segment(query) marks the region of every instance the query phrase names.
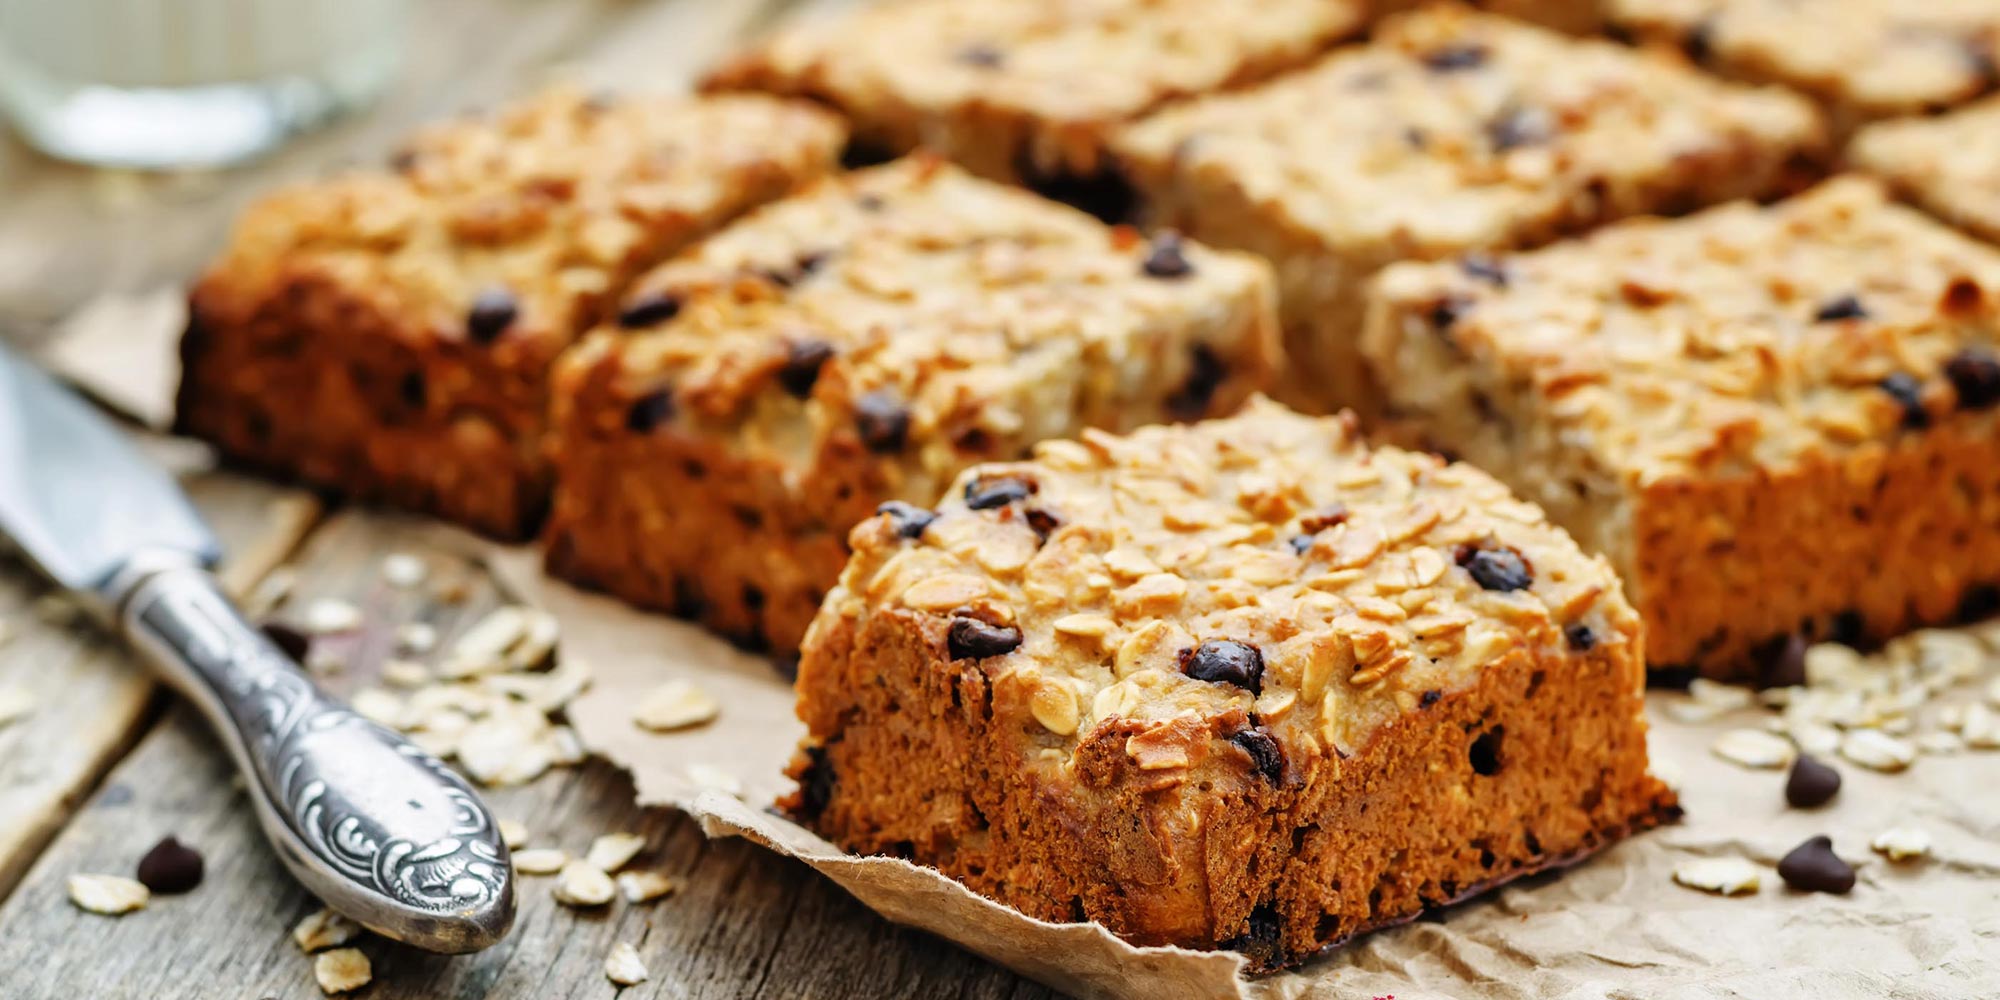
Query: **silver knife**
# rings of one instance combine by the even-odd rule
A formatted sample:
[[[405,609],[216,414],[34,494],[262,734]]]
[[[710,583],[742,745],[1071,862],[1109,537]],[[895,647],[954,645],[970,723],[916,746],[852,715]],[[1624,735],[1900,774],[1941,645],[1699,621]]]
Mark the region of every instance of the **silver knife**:
[[[276,853],[299,881],[326,904],[378,933],[432,951],[462,954],[502,939],[513,923],[515,904],[511,862],[493,817],[467,783],[439,760],[319,691],[286,654],[239,615],[210,571],[220,557],[220,546],[171,477],[153,465],[101,413],[0,345],[0,533],[11,537],[37,566],[119,632],[209,719],[244,774],[261,824]]]

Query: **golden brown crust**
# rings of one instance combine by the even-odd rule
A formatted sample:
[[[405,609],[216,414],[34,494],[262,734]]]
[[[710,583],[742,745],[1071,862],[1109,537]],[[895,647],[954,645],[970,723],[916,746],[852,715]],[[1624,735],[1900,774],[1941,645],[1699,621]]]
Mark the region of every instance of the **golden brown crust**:
[[[757,97],[606,100],[555,90],[481,120],[441,125],[415,135],[388,173],[359,172],[278,192],[254,205],[238,223],[230,246],[193,289],[178,419],[181,429],[216,441],[230,457],[350,494],[430,510],[507,538],[529,533],[546,501],[547,475],[540,453],[548,370],[557,355],[641,268],[733,216],[830,168],[843,136],[836,122],[818,110]]]
[[[899,516],[872,518],[853,532],[855,555],[807,637],[798,685],[810,739],[795,768],[803,789],[789,804],[844,847],[909,855],[1037,917],[1098,920],[1135,942],[1243,948],[1261,968],[1294,963],[1326,946],[1658,821],[1672,811],[1672,795],[1646,774],[1638,624],[1610,572],[1484,474],[1429,457],[1362,446],[1349,420],[1308,420],[1261,401],[1233,419],[1040,445],[1035,461],[971,469],[914,539]]]
[[[993,180],[1015,181],[1098,174],[1109,129],[1168,100],[1256,80],[1297,65],[1362,25],[1362,0],[1241,0],[1223,5],[1206,0],[1019,0],[967,3],[950,0],[894,0],[872,4],[831,24],[800,23],[712,73],[710,89],[750,89],[822,100],[852,119],[857,140],[893,155],[926,146]]]
[[[1799,166],[1822,155],[1822,128],[1810,104],[1791,94],[1719,84],[1672,58],[1642,54],[1607,42],[1574,39],[1449,4],[1386,21],[1367,45],[1339,51],[1310,68],[1238,94],[1209,97],[1160,112],[1124,130],[1113,145],[1156,220],[1215,245],[1251,250],[1276,262],[1292,377],[1285,400],[1312,411],[1350,405],[1372,421],[1380,407],[1356,347],[1366,280],[1396,260],[1434,260],[1471,250],[1529,247],[1617,218],[1774,194],[1795,185]]]
[[[1887,181],[1902,196],[1940,218],[1990,242],[2000,243],[2000,97],[1993,97],[1945,115],[1880,122],[1860,130],[1846,151],[1851,164]]]
[[[1755,672],[1754,652],[1796,630],[1857,641],[1949,618],[1963,593],[2000,575],[1991,569],[2000,522],[1991,408],[2000,403],[2000,254],[1893,203],[1875,182],[1845,177],[1776,207],[1726,206],[1680,221],[1627,222],[1573,242],[1486,262],[1475,272],[1456,265],[1401,265],[1382,275],[1364,347],[1392,390],[1399,411],[1422,425],[1429,441],[1497,472],[1619,566],[1647,619],[1649,653],[1657,664],[1691,664],[1724,676]]]
[[[628,316],[658,305],[654,320],[597,332],[562,365],[557,403],[559,481],[549,534],[553,569],[643,604],[691,611],[726,633],[790,650],[845,559],[845,532],[889,499],[926,503],[968,463],[1020,456],[1034,442],[1076,431],[1226,413],[1269,380],[1277,355],[1270,274],[1261,261],[1164,238],[1154,241],[925,157],[836,178],[749,217],[639,280],[627,300]]]

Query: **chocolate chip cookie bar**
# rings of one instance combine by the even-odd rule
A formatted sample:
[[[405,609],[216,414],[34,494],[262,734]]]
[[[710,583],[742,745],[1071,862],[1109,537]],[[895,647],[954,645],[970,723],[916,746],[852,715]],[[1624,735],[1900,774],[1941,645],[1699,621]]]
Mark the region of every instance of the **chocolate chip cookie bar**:
[[[885,157],[928,146],[989,179],[1024,183],[1112,218],[1125,208],[1117,184],[1105,176],[1104,141],[1111,127],[1170,100],[1240,84],[1299,65],[1362,25],[1366,0],[1020,0],[964,3],[959,0],[889,0],[868,5],[831,24],[801,23],[713,72],[707,85],[809,97],[837,108],[852,121],[858,153]]]
[[[547,504],[548,470],[541,451],[551,364],[639,271],[740,213],[832,168],[845,134],[833,116],[809,106],[756,96],[611,100],[558,90],[502,110],[491,118],[440,125],[415,136],[385,172],[357,172],[279,192],[257,204],[238,222],[232,242],[192,291],[177,418],[181,431],[209,439],[229,458],[358,498],[430,511],[508,540],[530,536]]]
[[[1367,278],[1391,261],[1441,258],[1469,250],[1532,246],[1611,219],[1776,192],[1792,185],[1797,165],[1818,153],[1822,132],[1812,107],[1794,95],[1720,84],[1665,57],[1648,56],[1608,42],[1580,40],[1456,6],[1440,6],[1386,21],[1368,45],[1340,51],[1308,69],[1246,92],[1207,98],[1161,112],[1125,130],[1113,144],[1155,220],[1213,245],[1250,250],[1274,260],[1279,276],[1290,369],[1282,392],[1289,403],[1315,412],[1350,406],[1369,419],[1379,415],[1378,396],[1356,348]]]
[[[1971,99],[2000,85],[2000,5],[1988,0],[1749,0],[1603,0],[1611,27],[1637,39],[1679,47],[1699,64],[1734,78],[1786,85],[1811,95],[1828,109],[1837,134],[1845,135],[1864,122],[1891,116],[1932,112]]]
[[[1887,181],[1897,193],[1938,217],[1987,241],[2000,243],[2000,97],[1993,97],[1942,116],[1893,120],[1870,125],[1859,132],[1846,150],[1850,163]]]
[[[558,373],[555,499],[548,532],[550,570],[645,606],[676,610],[752,646],[792,651],[847,558],[848,530],[885,505],[929,504],[960,470],[978,461],[1019,458],[1032,443],[1094,426],[1116,428],[1226,414],[1269,380],[1278,356],[1273,281],[1265,263],[1249,256],[1211,251],[1167,233],[1149,240],[1018,189],[981,180],[934,157],[919,157],[833,179],[749,216],[636,282],[617,322],[580,345]]]
[[[1495,473],[1617,567],[1644,620],[1653,664],[1693,667],[1715,677],[1755,679],[1778,664],[1791,636],[1858,644],[1992,605],[2000,560],[2000,253],[1889,200],[1879,183],[1851,176],[1770,208],[1738,203],[1678,221],[1636,220],[1533,253],[1392,268],[1381,276],[1363,344],[1399,409],[1417,420],[1431,443]]]
[[[793,765],[800,788],[782,804],[847,850],[903,855],[1036,918],[1096,921],[1133,942],[1242,950],[1260,970],[1293,964],[1346,940],[1538,870],[1565,864],[1676,813],[1673,795],[1647,772],[1640,623],[1610,568],[1483,472],[1433,456],[1365,446],[1352,418],[1307,418],[1260,399],[1235,418],[1040,444],[1032,461],[978,466],[958,478],[936,510],[894,507],[854,530],[854,555],[806,638],[797,688],[809,738]]]

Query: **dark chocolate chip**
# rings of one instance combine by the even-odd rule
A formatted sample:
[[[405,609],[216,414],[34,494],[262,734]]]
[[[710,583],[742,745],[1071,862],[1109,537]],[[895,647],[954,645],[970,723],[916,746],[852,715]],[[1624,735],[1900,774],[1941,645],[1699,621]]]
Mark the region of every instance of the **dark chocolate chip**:
[[[1296,554],[1304,556],[1312,549],[1316,541],[1315,535],[1310,534],[1296,534],[1289,539],[1289,545]]]
[[[953,57],[960,63],[981,68],[992,69],[1001,67],[1005,60],[1004,51],[989,43],[974,43],[960,48]]]
[[[900,401],[890,394],[878,391],[865,394],[855,401],[855,419],[857,432],[865,448],[879,454],[888,454],[900,451],[906,443],[911,415]]]
[[[1962,275],[1952,279],[1947,285],[1939,300],[1939,310],[1949,316],[1955,317],[1969,315],[1977,311],[1982,305],[1984,298],[1984,290],[1976,280]]]
[[[1064,523],[1060,517],[1042,508],[1032,508],[1025,511],[1024,519],[1040,540],[1044,542]]]
[[[1421,57],[1425,66],[1434,72],[1452,72],[1476,69],[1484,65],[1489,57],[1489,50],[1484,45],[1474,44],[1448,45],[1431,51]]]
[[[1856,320],[1869,318],[1868,312],[1857,296],[1850,294],[1845,294],[1822,303],[1814,313],[1814,322],[1832,322],[1852,319]]]
[[[1984,348],[1968,347],[1959,351],[1946,361],[1944,372],[1956,391],[1959,409],[1984,410],[2000,404],[2000,360]]]
[[[1503,264],[1496,258],[1483,254],[1470,254],[1459,259],[1459,266],[1464,273],[1473,278],[1484,281],[1498,288],[1508,287],[1509,276]]]
[[[403,375],[398,384],[398,395],[403,404],[412,409],[423,409],[427,399],[427,388],[425,376],[422,371],[410,371]]]
[[[876,510],[877,515],[888,515],[898,534],[905,538],[915,539],[921,536],[924,530],[937,516],[934,512],[905,502],[892,500],[882,503]]]
[[[1225,683],[1260,694],[1264,664],[1261,652],[1256,646],[1230,639],[1212,639],[1180,653],[1180,664],[1185,674],[1194,679],[1215,683]]]
[[[466,325],[468,334],[474,341],[483,344],[491,343],[502,335],[518,318],[519,306],[514,294],[506,288],[497,286],[481,290],[475,297],[467,315]]]
[[[1705,63],[1712,55],[1712,44],[1714,29],[1713,17],[1708,17],[1698,21],[1687,30],[1682,42],[1683,48],[1690,60],[1698,64]]]
[[[1858,646],[1867,639],[1867,630],[1865,617],[1857,611],[1850,609],[1836,613],[1831,617],[1827,637],[1829,641],[1851,646]],[[1803,673],[1800,673],[1801,682],[1803,684]],[[1803,657],[1801,657],[1801,669],[1803,666]]]
[[[647,327],[675,318],[682,306],[678,297],[664,292],[652,292],[640,296],[628,302],[618,317],[618,324],[626,330]]]
[[[626,417],[626,426],[629,431],[639,434],[649,433],[670,420],[676,411],[671,390],[662,388],[643,395],[633,402],[628,409]]]
[[[1435,330],[1443,332],[1455,325],[1472,306],[1472,301],[1468,297],[1457,295],[1447,295],[1434,302],[1428,311],[1428,318],[1431,325]]]
[[[979,477],[968,483],[964,491],[964,497],[968,507],[974,510],[987,510],[1025,499],[1037,491],[1034,484],[1015,476]]]
[[[1504,726],[1496,726],[1474,739],[1468,750],[1468,760],[1475,773],[1482,776],[1492,776],[1498,773],[1504,763],[1503,751]],[[1539,854],[1539,848],[1531,848],[1531,852]]]
[[[1594,648],[1597,640],[1593,631],[1589,626],[1579,623],[1567,626],[1565,630],[1565,636],[1568,646],[1572,649],[1580,651],[1588,651]]]
[[[1193,266],[1186,256],[1182,238],[1178,232],[1171,230],[1164,230],[1152,238],[1149,252],[1142,265],[1143,273],[1150,277],[1172,279],[1185,277],[1193,273]]]
[[[1902,410],[1900,424],[1904,429],[1920,430],[1930,426],[1930,417],[1922,399],[1922,387],[1920,382],[1907,372],[1894,372],[1880,381],[1879,388],[1890,396]]]
[[[1258,906],[1251,914],[1244,934],[1221,943],[1224,949],[1240,952],[1251,958],[1256,967],[1269,968],[1284,964],[1285,958],[1282,945],[1282,921],[1274,907],[1269,903]]]
[[[1195,421],[1206,415],[1215,393],[1227,376],[1227,369],[1209,347],[1198,344],[1193,348],[1189,372],[1182,385],[1166,398],[1166,409],[1177,421]]]
[[[191,891],[201,883],[205,871],[204,859],[200,853],[169,835],[147,852],[138,863],[136,878],[152,892],[163,894],[177,894]]]
[[[948,629],[947,646],[949,657],[953,660],[982,658],[1007,654],[1019,647],[1024,639],[1020,630],[1010,626],[996,626],[974,618],[960,616],[953,619]]]
[[[1419,703],[1421,708],[1429,708],[1436,704],[1442,697],[1442,692],[1438,689],[1426,689],[1420,696]]]
[[[788,346],[785,362],[778,371],[777,378],[784,390],[795,398],[804,399],[810,395],[823,367],[834,355],[833,346],[823,340],[807,338],[791,342]]]
[[[2000,612],[2000,586],[1988,584],[1974,584],[1967,587],[1961,594],[1955,613],[1957,622],[1969,623],[1982,621]]]
[[[746,609],[752,612],[760,611],[766,603],[766,596],[762,589],[752,584],[746,583],[741,588],[741,600]]]
[[[287,656],[296,663],[303,663],[309,653],[311,641],[307,635],[286,625],[275,622],[266,622],[260,628],[263,634]]]
[[[824,747],[806,747],[808,764],[799,778],[799,792],[800,812],[805,819],[810,820],[818,817],[830,803],[835,787],[836,776],[829,755]]]
[[[1982,90],[2000,88],[2000,61],[1996,61],[1989,38],[1972,37],[1965,39],[1963,49],[1969,71]]]
[[[1455,561],[1468,572],[1481,587],[1490,591],[1513,591],[1528,588],[1532,582],[1532,573],[1522,556],[1510,547],[1466,544],[1459,546],[1455,554]]]
[[[1762,687],[1794,687],[1806,683],[1805,656],[1809,642],[1804,632],[1794,632],[1768,644],[1759,657],[1759,680]]]
[[[1230,742],[1243,750],[1250,756],[1253,771],[1263,777],[1268,784],[1276,788],[1282,783],[1285,767],[1285,758],[1280,744],[1268,730],[1263,728],[1255,728],[1240,731],[1228,737]]]
[[[1553,136],[1554,126],[1551,117],[1545,110],[1537,108],[1511,108],[1502,112],[1489,122],[1486,128],[1486,135],[1495,152],[1506,152],[1513,149],[1546,143]]]
[[[1839,771],[1806,754],[1799,754],[1793,761],[1785,787],[1785,796],[1788,803],[1795,808],[1813,808],[1825,804],[1835,796],[1841,787],[1842,779]]]
[[[1832,850],[1830,838],[1824,835],[1807,839],[1782,858],[1778,865],[1779,876],[1791,887],[1800,891],[1845,894],[1853,888],[1856,880],[1853,867],[1840,859]]]

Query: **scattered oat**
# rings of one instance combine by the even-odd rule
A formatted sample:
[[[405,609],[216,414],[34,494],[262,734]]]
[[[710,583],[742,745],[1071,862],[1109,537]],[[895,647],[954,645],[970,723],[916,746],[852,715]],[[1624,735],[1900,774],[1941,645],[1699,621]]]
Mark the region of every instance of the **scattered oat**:
[[[36,701],[26,689],[13,686],[0,686],[0,727],[4,727],[31,714],[36,709]]]
[[[74,904],[89,912],[106,915],[122,915],[145,907],[150,899],[150,892],[141,882],[120,876],[97,874],[73,874],[67,878],[67,889],[69,897]]]
[[[1796,751],[1791,743],[1781,737],[1756,729],[1739,728],[1726,732],[1711,745],[1711,749],[1717,756],[1746,767],[1760,769],[1773,769],[1783,767],[1790,763]]]
[[[714,719],[719,712],[719,703],[703,689],[686,680],[674,680],[659,685],[642,697],[635,712],[634,720],[640,727],[653,731],[667,731],[699,725]]]
[[[400,727],[404,719],[406,706],[402,699],[382,688],[368,687],[356,692],[349,702],[354,711],[366,718],[386,726]]]
[[[442,676],[453,679],[462,679],[505,669],[507,653],[525,636],[529,626],[527,609],[517,606],[503,606],[490,612],[462,634],[451,646],[439,671]]]
[[[567,725],[555,725],[550,728],[543,741],[543,745],[550,755],[551,763],[555,766],[570,766],[581,763],[588,758],[588,753],[574,729]]]
[[[1729,896],[1756,892],[1760,885],[1761,869],[1750,861],[1738,857],[1693,858],[1676,865],[1672,876],[1675,882],[1696,889]]]
[[[1893,827],[1876,836],[1871,843],[1871,848],[1894,861],[1901,861],[1929,856],[1932,848],[1932,838],[1926,830],[1913,827]]]
[[[469,583],[464,577],[460,576],[440,583],[433,591],[435,598],[442,603],[454,605],[463,603],[470,595],[471,590]]]
[[[450,759],[455,757],[457,752],[458,734],[454,732],[441,732],[426,730],[418,730],[406,734],[410,742],[431,755],[440,759]]]
[[[526,845],[529,835],[526,826],[518,820],[508,819],[500,819],[497,825],[503,842],[511,851],[520,849]]]
[[[398,658],[391,658],[382,665],[382,682],[393,686],[405,688],[418,688],[429,684],[433,678],[428,668],[420,662]]]
[[[351,991],[367,985],[372,979],[372,967],[367,957],[356,948],[340,948],[318,954],[314,961],[314,975],[322,991],[329,995]]]
[[[302,626],[309,635],[325,635],[351,631],[359,627],[362,622],[361,612],[352,604],[339,599],[324,598],[313,601],[307,606]]]
[[[423,622],[408,622],[397,627],[393,636],[397,652],[407,655],[422,655],[434,649],[437,641],[437,631],[434,626]]]
[[[608,873],[618,871],[645,847],[645,838],[629,833],[618,832],[599,836],[592,842],[585,859],[591,866]]]
[[[1796,720],[1789,723],[1786,728],[1788,734],[1801,752],[1819,756],[1831,755],[1837,752],[1841,739],[1840,731],[1832,726],[1807,720]]]
[[[647,903],[675,892],[679,885],[667,876],[651,871],[626,871],[618,874],[614,880],[620,892],[629,903]]]
[[[458,736],[457,755],[461,767],[476,780],[487,785],[514,785],[533,780],[553,765],[553,755],[545,740],[550,727],[547,717],[523,705],[502,703],[491,706],[485,715],[465,728]]]
[[[301,920],[292,930],[292,939],[301,950],[309,954],[347,944],[360,935],[362,929],[357,923],[327,908],[322,908]]]
[[[607,873],[584,860],[572,860],[562,866],[554,892],[558,902],[575,907],[595,907],[608,903],[616,893],[613,881]]]
[[[610,981],[621,986],[635,985],[648,980],[648,972],[641,960],[636,949],[628,943],[620,942],[615,944],[605,959],[604,966],[605,974]]]
[[[690,779],[699,787],[719,791],[732,796],[742,796],[744,789],[742,782],[736,775],[712,765],[697,762],[686,765],[686,771]]]
[[[381,569],[384,580],[394,587],[406,589],[416,587],[424,581],[428,574],[428,566],[422,558],[406,552],[396,552],[388,555],[384,558]]]
[[[1984,705],[1974,703],[1965,705],[1957,729],[1966,746],[1980,750],[2000,749],[2000,717]]]
[[[531,670],[543,666],[554,652],[559,636],[559,624],[553,615],[540,609],[523,607],[521,611],[524,627],[519,639],[506,652],[506,665],[512,670]]]
[[[330,647],[317,644],[308,645],[303,665],[311,673],[321,676],[331,676],[345,672],[347,664],[346,654]]]
[[[1856,729],[1846,733],[1839,748],[1840,756],[1869,769],[1885,772],[1896,772],[1907,769],[1917,756],[1916,748],[1906,741],[1873,729]]]
[[[1947,755],[1961,752],[1966,748],[1963,739],[1956,734],[1948,731],[1934,730],[1916,734],[1910,741],[1923,753],[1933,755]]]
[[[541,848],[515,851],[512,855],[513,866],[518,873],[530,875],[546,875],[558,873],[570,860],[566,852],[559,849]]]
[[[254,585],[244,599],[243,608],[247,615],[254,619],[263,617],[282,604],[290,595],[296,583],[297,577],[296,571],[289,567],[276,567]]]

